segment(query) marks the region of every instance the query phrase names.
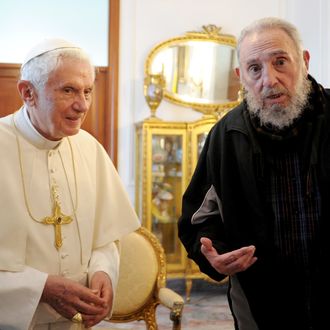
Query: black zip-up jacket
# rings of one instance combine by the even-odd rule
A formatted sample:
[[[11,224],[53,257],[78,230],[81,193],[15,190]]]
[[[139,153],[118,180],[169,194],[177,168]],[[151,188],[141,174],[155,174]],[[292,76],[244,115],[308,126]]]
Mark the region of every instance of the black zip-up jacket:
[[[240,325],[245,323],[235,313],[237,309],[232,309],[237,329],[284,330],[324,329],[324,324],[328,324],[328,304],[323,302],[329,300],[330,288],[330,278],[325,270],[329,267],[330,255],[330,129],[330,91],[324,89],[309,75],[313,88],[310,99],[316,115],[309,119],[308,128],[310,138],[306,139],[310,153],[307,166],[316,175],[321,195],[321,205],[320,232],[313,258],[313,266],[305,272],[309,277],[312,287],[308,310],[305,307],[304,278],[296,267],[290,264],[284,264],[275,256],[272,225],[273,217],[271,210],[266,205],[263,181],[264,155],[256,132],[252,125],[244,102],[224,116],[212,129],[207,138],[192,179],[183,197],[182,214],[178,223],[179,236],[188,253],[188,257],[194,260],[203,272],[218,281],[225,277],[212,268],[200,251],[200,237],[210,237],[219,254],[253,244],[256,248],[257,262],[245,271],[235,275],[252,316],[257,325],[253,326],[246,322],[246,327]],[[231,285],[228,291],[229,304],[233,307],[233,294],[237,294]]]

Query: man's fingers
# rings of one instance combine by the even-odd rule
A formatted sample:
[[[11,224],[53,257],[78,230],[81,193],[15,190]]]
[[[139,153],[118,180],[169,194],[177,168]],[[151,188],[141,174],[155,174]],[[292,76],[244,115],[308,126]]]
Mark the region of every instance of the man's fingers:
[[[235,252],[230,252],[223,262],[226,266],[234,267],[238,266],[237,267],[241,268],[241,271],[244,270],[252,265],[257,259],[257,257],[254,257],[255,250],[255,246],[248,246],[250,247],[246,247],[233,251]]]
[[[231,256],[236,259],[237,259],[246,255],[250,255],[252,256],[255,252],[256,249],[255,246],[251,245],[251,246],[244,247],[234,251]]]
[[[212,241],[209,239],[205,237],[202,237],[200,240],[200,241],[202,245],[203,248],[204,246],[206,250],[211,251],[212,251],[213,246],[212,245]]]

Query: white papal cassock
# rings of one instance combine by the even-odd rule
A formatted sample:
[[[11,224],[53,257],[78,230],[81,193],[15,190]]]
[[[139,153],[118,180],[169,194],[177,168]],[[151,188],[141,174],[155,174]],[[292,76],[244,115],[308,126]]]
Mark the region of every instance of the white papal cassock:
[[[24,108],[14,114],[0,119],[0,220],[0,330],[55,329],[80,329],[80,325],[60,317],[49,305],[38,303],[48,274],[60,275],[86,284],[95,271],[104,271],[109,274],[115,288],[117,281],[119,266],[118,240],[124,235],[138,228],[140,223],[119,178],[115,169],[103,147],[88,133],[82,130],[76,135],[69,137],[72,146],[74,165],[72,159],[68,138],[64,138],[61,142],[48,140],[41,136],[33,127]],[[50,188],[55,183],[62,212],[73,217],[72,223],[61,225],[63,244],[58,250],[55,246],[55,231],[53,225],[38,223],[44,218],[53,214],[53,201]],[[17,133],[12,121],[16,121]],[[21,148],[21,162],[18,156]]]

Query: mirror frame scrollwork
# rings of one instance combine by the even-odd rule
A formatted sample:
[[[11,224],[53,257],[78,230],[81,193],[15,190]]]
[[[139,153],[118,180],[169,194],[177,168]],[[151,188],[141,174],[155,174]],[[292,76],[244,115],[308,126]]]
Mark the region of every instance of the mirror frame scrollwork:
[[[151,71],[153,61],[159,52],[169,47],[172,47],[186,42],[197,41],[205,42],[206,41],[229,46],[235,49],[237,44],[235,36],[227,34],[221,34],[220,32],[221,28],[214,25],[211,24],[202,26],[203,31],[194,31],[186,32],[185,35],[172,38],[158,44],[151,50],[146,59],[144,70],[146,76],[154,72]],[[164,99],[170,102],[181,106],[188,107],[208,115],[208,114],[217,115],[223,114],[240,103],[240,94],[238,91],[237,101],[232,101],[221,103],[206,103],[190,102],[182,99],[176,94],[170,93],[165,87],[163,95]]]

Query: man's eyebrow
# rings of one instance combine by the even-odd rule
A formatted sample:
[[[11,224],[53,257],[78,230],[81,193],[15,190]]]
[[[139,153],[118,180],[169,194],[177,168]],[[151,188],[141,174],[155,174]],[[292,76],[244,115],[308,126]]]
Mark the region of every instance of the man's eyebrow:
[[[289,56],[288,52],[287,52],[283,50],[275,50],[271,52],[266,54],[267,57],[282,56]],[[250,65],[253,64],[260,62],[260,59],[258,58],[251,58],[253,59],[249,59],[246,63],[246,65]]]
[[[285,55],[289,55],[287,51],[281,50],[278,50],[274,51],[269,54],[270,56]]]

